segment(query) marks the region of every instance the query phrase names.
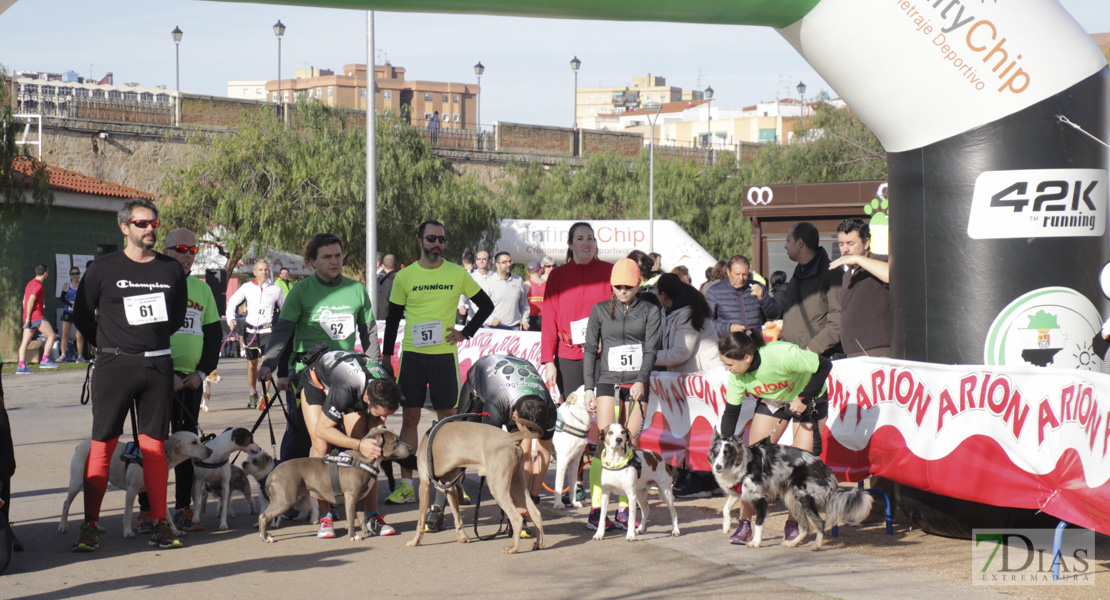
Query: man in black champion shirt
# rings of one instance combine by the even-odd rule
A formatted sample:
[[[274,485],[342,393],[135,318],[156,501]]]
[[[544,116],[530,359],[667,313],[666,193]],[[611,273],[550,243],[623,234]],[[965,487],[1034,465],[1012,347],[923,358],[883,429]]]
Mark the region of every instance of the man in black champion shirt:
[[[139,445],[142,452],[144,481],[151,503],[154,528],[149,544],[165,548],[182,547],[165,518],[168,470],[163,446],[168,433],[174,386],[170,336],[184,324],[187,308],[187,277],[178,261],[152,251],[158,224],[156,206],[148,199],[131,199],[118,213],[119,230],[126,238],[125,249],[99,258],[89,266],[80,284],[74,310],[74,324],[98,351],[92,382],[92,441],[84,482],[85,521],[73,550],[86,552],[98,549],[98,517],[106,486],[111,457],[122,434],[129,407],[136,405]]]

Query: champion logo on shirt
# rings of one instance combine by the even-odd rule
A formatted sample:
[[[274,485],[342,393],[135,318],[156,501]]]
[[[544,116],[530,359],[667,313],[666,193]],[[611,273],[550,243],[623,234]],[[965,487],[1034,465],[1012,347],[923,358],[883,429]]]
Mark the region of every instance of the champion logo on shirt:
[[[116,284],[118,288],[142,288],[153,289],[157,288],[162,289],[169,289],[173,286],[167,284],[155,283],[142,283],[132,282],[128,280],[118,280]]]

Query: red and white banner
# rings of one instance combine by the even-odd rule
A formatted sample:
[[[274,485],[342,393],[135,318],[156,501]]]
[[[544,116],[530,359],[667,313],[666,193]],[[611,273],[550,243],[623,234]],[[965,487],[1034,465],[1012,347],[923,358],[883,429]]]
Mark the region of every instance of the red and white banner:
[[[1038,509],[1076,525],[1110,534],[1110,376],[1086,371],[1008,367],[949,366],[887,359],[856,358],[836,361],[829,382],[829,414],[823,434],[823,458],[842,481],[857,481],[873,474],[937,494],[995,505]],[[705,457],[725,404],[725,373],[653,373],[648,414],[649,429],[643,435],[642,446],[661,452],[671,465],[707,470]],[[753,405],[746,401],[737,428],[743,428],[751,418]]]

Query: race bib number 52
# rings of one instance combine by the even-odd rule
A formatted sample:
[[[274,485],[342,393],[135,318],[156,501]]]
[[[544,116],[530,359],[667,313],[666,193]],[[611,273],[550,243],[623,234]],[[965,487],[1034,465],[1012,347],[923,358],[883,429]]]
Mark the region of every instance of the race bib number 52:
[[[160,292],[135,296],[123,297],[126,321],[131,325],[138,325],[168,321],[168,313],[164,294]]]

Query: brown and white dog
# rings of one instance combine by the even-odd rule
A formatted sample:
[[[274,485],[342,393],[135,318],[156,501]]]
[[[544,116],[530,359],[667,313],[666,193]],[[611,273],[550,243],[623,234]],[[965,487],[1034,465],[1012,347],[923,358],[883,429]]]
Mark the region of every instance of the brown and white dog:
[[[201,530],[201,510],[206,483],[218,483],[220,491],[219,501],[219,531],[228,530],[227,516],[230,499],[231,466],[230,461],[231,455],[236,452],[256,453],[262,450],[254,441],[252,433],[248,429],[237,427],[228,429],[206,444],[212,451],[212,455],[205,461],[194,461],[193,506],[195,510],[192,524],[185,525],[187,530]]]
[[[212,388],[214,384],[220,383],[222,379],[215,370],[214,372],[209,373],[203,382],[202,391],[201,410],[205,412],[209,411],[208,403],[211,399],[212,393]]]
[[[124,538],[134,538],[132,514],[135,499],[138,494],[146,491],[142,466],[134,463],[127,464],[121,459],[127,443],[122,441],[117,445],[110,462],[108,481],[112,486],[126,491],[124,510],[123,531]],[[206,460],[212,455],[212,450],[203,445],[196,434],[184,431],[171,434],[166,440],[164,446],[169,471],[186,460],[193,459]],[[91,439],[86,439],[78,445],[71,460],[69,490],[63,505],[58,529],[62,534],[68,531],[68,512],[77,493],[83,489],[85,470],[91,446]],[[175,535],[181,533],[175,530]]]
[[[669,466],[665,464],[661,456],[653,451],[632,449],[630,430],[618,423],[613,423],[603,430],[600,442],[602,446],[601,459],[603,469],[601,476],[602,497],[598,530],[592,539],[600,541],[604,538],[609,497],[611,493],[627,496],[629,504],[628,526],[626,540],[635,542],[636,534],[645,532],[650,510],[647,497],[649,486],[657,487],[670,512],[672,523],[671,536],[680,535],[672,488],[673,484]],[[639,527],[636,527],[636,509],[637,505],[643,514]]]
[[[523,452],[519,444],[522,439],[538,439],[542,430],[536,425],[521,419],[515,419],[519,431],[511,434],[501,428],[481,423],[458,421],[444,423],[437,431],[433,446],[434,476],[442,481],[452,481],[463,469],[472,468],[481,476],[485,476],[490,492],[512,526],[512,544],[503,548],[502,552],[512,554],[518,552],[523,521],[522,510],[526,511],[537,530],[537,538],[533,544],[533,550],[543,549],[545,541],[540,512],[528,493],[526,474],[521,459]],[[427,432],[422,439],[416,456],[420,482],[419,495],[420,505],[415,537],[407,545],[418,546],[422,538],[431,495],[431,482],[427,457],[429,438]],[[461,484],[447,491],[447,499],[453,516],[458,542],[465,543],[470,541],[464,532],[459,508]]]

